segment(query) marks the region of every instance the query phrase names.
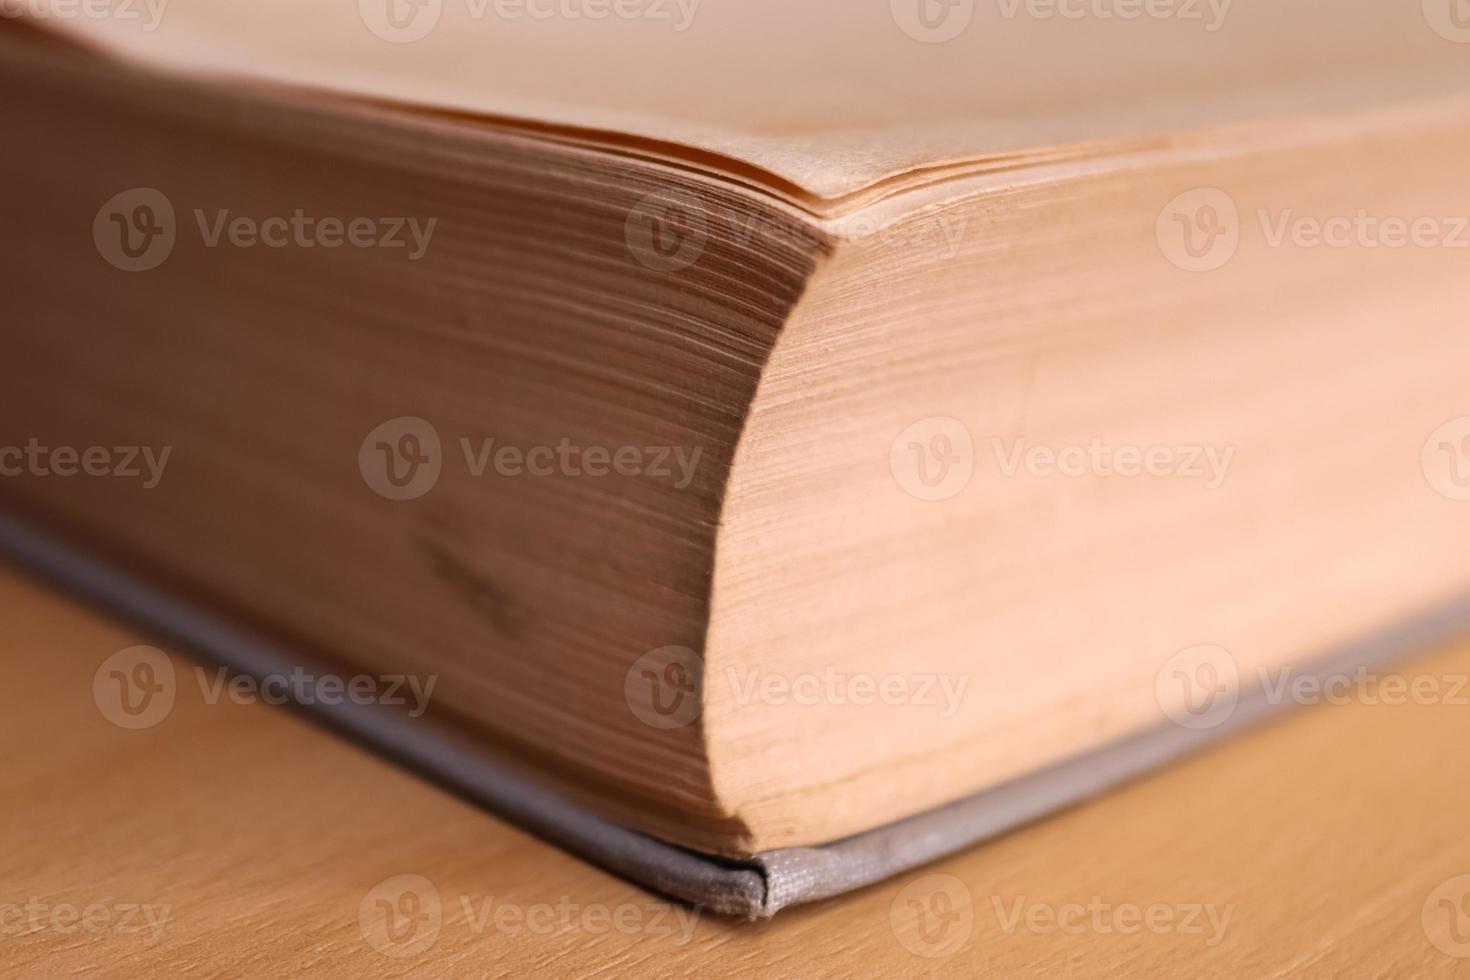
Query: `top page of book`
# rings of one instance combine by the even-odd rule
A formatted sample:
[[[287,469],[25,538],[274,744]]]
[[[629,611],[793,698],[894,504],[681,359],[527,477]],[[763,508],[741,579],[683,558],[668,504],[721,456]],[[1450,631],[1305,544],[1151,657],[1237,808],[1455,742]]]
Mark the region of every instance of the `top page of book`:
[[[294,85],[356,98],[452,112],[501,124],[555,126],[594,141],[642,140],[661,151],[718,159],[822,207],[906,175],[1105,141],[1165,139],[1240,122],[1303,119],[1458,97],[1470,90],[1470,3],[1460,0],[814,0],[0,0],[0,14],[25,17],[124,59],[166,70]]]

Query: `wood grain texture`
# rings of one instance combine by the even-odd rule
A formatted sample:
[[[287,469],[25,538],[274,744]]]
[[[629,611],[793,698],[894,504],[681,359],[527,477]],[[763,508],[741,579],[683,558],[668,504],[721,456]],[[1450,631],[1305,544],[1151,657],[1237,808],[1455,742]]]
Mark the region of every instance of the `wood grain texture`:
[[[755,925],[700,916],[611,878],[280,710],[260,704],[207,703],[190,662],[176,658],[174,706],[156,725],[129,731],[108,720],[93,692],[94,676],[107,657],[148,639],[8,573],[0,581],[0,656],[7,668],[0,719],[7,760],[0,777],[0,972],[7,976],[576,976],[854,976],[1102,977],[1462,976],[1470,969],[1470,877],[1470,842],[1463,830],[1470,793],[1470,711],[1460,679],[1470,672],[1470,644],[1433,654],[1396,672],[1440,679],[1438,703],[1318,707],[1082,808],[889,883]],[[425,900],[396,945],[385,937],[382,900],[407,913],[401,876]]]

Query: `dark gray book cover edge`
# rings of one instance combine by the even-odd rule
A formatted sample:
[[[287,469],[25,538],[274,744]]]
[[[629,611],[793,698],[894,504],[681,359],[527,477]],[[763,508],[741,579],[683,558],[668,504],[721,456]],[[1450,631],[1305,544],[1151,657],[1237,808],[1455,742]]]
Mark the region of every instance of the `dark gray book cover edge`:
[[[719,914],[765,919],[785,907],[840,895],[986,841],[1099,794],[1251,726],[1291,706],[1289,698],[1273,702],[1262,685],[1245,688],[1229,718],[1214,727],[1194,729],[1169,722],[949,804],[855,836],[820,846],[772,850],[741,860],[699,854],[619,826],[523,778],[496,753],[426,715],[416,719],[376,706],[351,702],[299,706],[307,716],[593,864],[651,890]],[[32,524],[0,514],[0,557],[123,619],[168,638],[196,656],[257,678],[289,673],[304,661],[282,646]],[[1376,667],[1470,632],[1469,597],[1446,604],[1313,659],[1294,674],[1321,679]]]

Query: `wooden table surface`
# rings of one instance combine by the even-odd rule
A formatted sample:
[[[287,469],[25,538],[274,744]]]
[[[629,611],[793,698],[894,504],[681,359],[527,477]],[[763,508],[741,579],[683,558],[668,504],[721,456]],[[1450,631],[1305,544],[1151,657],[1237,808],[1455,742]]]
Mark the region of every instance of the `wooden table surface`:
[[[0,976],[116,975],[429,977],[578,976],[1373,977],[1470,976],[1470,688],[1470,643],[1429,654],[1395,673],[1439,678],[1439,694],[1412,704],[1369,703],[1313,708],[1089,805],[890,882],[762,923],[726,921],[669,903],[597,870],[282,710],[207,696],[216,676],[176,657],[173,707],[120,716],[103,663],[123,649],[156,642],[5,570],[0,577],[3,766],[0,777]]]

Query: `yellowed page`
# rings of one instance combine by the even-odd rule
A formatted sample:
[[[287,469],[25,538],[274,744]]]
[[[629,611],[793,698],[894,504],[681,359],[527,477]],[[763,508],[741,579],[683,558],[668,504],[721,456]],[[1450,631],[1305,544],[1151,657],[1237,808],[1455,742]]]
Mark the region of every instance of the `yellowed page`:
[[[804,0],[76,0],[3,0],[0,11],[27,16],[113,53],[164,68],[265,80],[485,117],[604,131],[726,156],[807,191],[816,202],[833,201],[906,171],[1064,144],[1176,133],[1258,118],[1289,119],[1455,95],[1470,89],[1470,20],[1458,16],[1457,0]]]

